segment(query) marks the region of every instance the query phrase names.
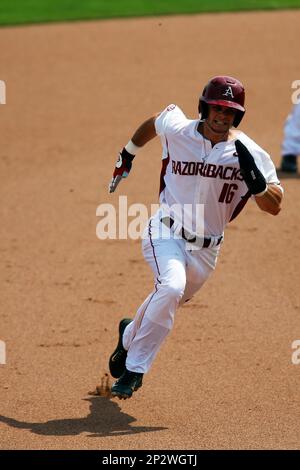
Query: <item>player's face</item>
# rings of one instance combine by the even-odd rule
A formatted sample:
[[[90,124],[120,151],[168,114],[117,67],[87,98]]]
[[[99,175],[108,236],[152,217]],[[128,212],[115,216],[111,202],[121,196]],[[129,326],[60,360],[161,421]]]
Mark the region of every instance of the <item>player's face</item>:
[[[212,131],[216,133],[224,133],[228,131],[233,125],[234,120],[236,113],[235,109],[218,105],[209,105],[209,109],[208,114],[207,123]]]

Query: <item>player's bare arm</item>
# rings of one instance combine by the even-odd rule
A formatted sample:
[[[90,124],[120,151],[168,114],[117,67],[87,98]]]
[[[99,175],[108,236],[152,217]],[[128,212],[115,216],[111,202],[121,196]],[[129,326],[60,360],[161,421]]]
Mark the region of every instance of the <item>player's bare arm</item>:
[[[155,137],[156,137],[155,120],[159,113],[157,113],[151,117],[141,124],[137,130],[135,132],[131,140],[136,146],[140,147],[144,146],[144,145]]]
[[[122,179],[127,177],[132,167],[132,162],[138,150],[151,140],[156,136],[155,124],[155,120],[159,113],[157,113],[142,123],[135,132],[132,138],[124,148],[120,151],[113,175],[112,179],[109,185],[109,192],[113,193]]]
[[[281,209],[281,204],[283,196],[282,190],[280,186],[276,184],[267,184],[267,190],[263,196],[259,197],[255,197],[255,200],[260,209],[269,213],[273,215],[277,215]]]

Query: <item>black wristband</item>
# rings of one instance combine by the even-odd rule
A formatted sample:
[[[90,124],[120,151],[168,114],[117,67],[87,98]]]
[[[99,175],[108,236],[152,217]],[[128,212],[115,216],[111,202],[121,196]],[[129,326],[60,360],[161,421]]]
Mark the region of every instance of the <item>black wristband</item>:
[[[124,146],[121,152],[121,155],[123,160],[128,161],[131,163],[132,161],[135,157],[135,155],[130,154],[125,148]]]
[[[132,167],[132,162],[135,157],[135,155],[130,154],[124,147],[120,153],[120,161],[119,166],[124,165],[125,168],[128,172],[129,173]]]

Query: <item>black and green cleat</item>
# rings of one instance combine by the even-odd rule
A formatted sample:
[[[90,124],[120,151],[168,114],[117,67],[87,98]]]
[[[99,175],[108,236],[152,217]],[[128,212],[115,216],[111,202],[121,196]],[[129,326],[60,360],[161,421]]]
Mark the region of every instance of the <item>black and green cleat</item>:
[[[125,318],[120,321],[119,326],[119,338],[118,343],[116,348],[110,357],[109,362],[109,369],[112,377],[117,378],[121,377],[121,376],[125,370],[125,364],[127,355],[127,351],[124,349],[122,341],[124,331],[128,324],[131,323],[132,319]]]
[[[297,173],[297,156],[295,155],[289,154],[291,155],[284,155],[282,158],[280,170],[283,172],[290,173]]]
[[[125,368],[125,370],[121,377],[114,383],[111,389],[111,395],[120,399],[126,399],[131,398],[133,392],[138,390],[142,385],[143,373],[131,372]]]

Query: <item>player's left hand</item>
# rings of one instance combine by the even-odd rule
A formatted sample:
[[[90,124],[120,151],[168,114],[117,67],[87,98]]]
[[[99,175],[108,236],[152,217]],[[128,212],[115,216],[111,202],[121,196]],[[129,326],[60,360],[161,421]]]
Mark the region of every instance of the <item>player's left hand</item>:
[[[235,145],[238,156],[241,173],[248,188],[251,193],[256,196],[261,196],[266,192],[267,188],[267,184],[265,179],[263,175],[256,165],[255,161],[253,157],[247,148],[240,140],[236,140]]]
[[[113,193],[122,179],[127,177],[132,167],[132,160],[133,160],[135,156],[131,154],[124,148],[120,151],[111,182],[109,184],[109,193]]]

